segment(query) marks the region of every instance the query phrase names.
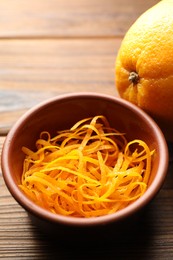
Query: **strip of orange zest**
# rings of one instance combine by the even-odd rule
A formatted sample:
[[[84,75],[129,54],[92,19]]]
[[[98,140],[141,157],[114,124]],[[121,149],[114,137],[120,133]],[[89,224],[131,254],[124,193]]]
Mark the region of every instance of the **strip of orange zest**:
[[[142,196],[146,191],[148,184],[152,167],[152,157],[155,151],[150,151],[148,146],[143,140],[133,140],[129,142],[125,139],[125,134],[119,132],[115,129],[111,128],[106,117],[101,115],[84,119],[79,121],[70,129],[58,132],[56,136],[52,137],[49,132],[45,131],[41,132],[40,136],[36,142],[36,151],[32,151],[27,147],[21,148],[25,154],[25,159],[23,165],[23,170],[20,187],[29,198],[40,206],[56,214],[61,214],[66,216],[81,217],[98,217],[107,214],[111,214],[127,206]]]

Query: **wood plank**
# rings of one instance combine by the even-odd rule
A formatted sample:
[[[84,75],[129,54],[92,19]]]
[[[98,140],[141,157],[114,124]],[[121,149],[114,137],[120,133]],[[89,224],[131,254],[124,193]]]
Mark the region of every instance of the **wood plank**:
[[[0,38],[33,37],[73,37],[97,37],[110,36],[112,37],[117,36],[122,36],[136,19],[142,13],[150,7],[160,1],[158,0],[143,1],[129,0],[72,0],[40,0],[34,1],[12,0],[1,1],[0,2]]]
[[[24,112],[29,108],[42,101],[53,96],[69,92],[88,91],[104,93],[117,96],[114,80],[114,66],[117,52],[121,43],[121,39],[107,39],[103,40],[97,39],[81,39],[65,40],[6,40],[0,41],[0,96],[1,100],[0,105],[0,134],[5,133],[18,118]]]
[[[103,91],[107,86],[114,84],[114,66],[117,53],[121,43],[121,39],[106,39],[102,40],[94,39],[82,40],[84,39],[70,40],[65,40],[6,40],[0,41],[0,89],[8,89],[12,90],[16,89],[25,90],[42,90],[46,88],[50,91],[56,91],[59,87],[62,93],[62,87],[65,93],[66,92],[75,88],[76,91],[96,88],[101,86]],[[107,88],[106,91],[110,92]]]

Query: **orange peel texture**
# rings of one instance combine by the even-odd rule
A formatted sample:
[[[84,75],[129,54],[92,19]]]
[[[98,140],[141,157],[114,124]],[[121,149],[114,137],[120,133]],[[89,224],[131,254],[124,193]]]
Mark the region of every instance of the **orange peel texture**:
[[[173,1],[169,0],[161,0],[154,6],[142,14],[127,31],[121,45],[116,58],[115,71],[115,78],[117,91],[121,97],[135,104],[141,108],[151,116],[152,116],[159,125],[164,133],[167,140],[173,141],[172,128],[173,130],[173,65],[172,67],[173,54]]]
[[[21,184],[20,187],[27,196],[38,205],[54,213],[67,216],[80,217],[96,217],[113,213],[125,207],[143,195],[146,190],[151,170],[151,162],[153,151],[150,150],[146,143],[141,140],[135,140],[127,142],[125,135],[111,128],[107,120],[104,116],[100,115],[92,118],[86,118],[76,123],[71,129],[63,131],[59,131],[55,137],[51,137],[49,133],[45,131],[41,132],[40,137],[36,142],[36,151],[32,151],[28,148],[24,147],[22,149],[25,154]]]

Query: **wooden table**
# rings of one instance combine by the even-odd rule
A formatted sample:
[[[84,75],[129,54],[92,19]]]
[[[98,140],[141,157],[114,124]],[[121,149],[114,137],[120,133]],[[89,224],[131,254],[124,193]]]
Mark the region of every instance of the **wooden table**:
[[[58,94],[81,91],[90,91],[110,94],[116,96],[117,94],[114,82],[114,66],[117,53],[123,37],[127,30],[140,14],[159,1],[157,0],[140,1],[132,0],[34,0],[27,1],[17,0],[0,1],[0,151],[6,135],[13,124],[25,111],[39,102]],[[97,244],[84,245],[79,247],[51,239],[39,231],[30,221],[25,211],[17,204],[5,186],[0,169],[0,259],[173,259],[173,162],[170,161],[167,178],[163,187],[155,199],[150,205],[140,221],[144,231],[136,237],[132,232],[130,240],[123,239],[119,240],[115,233],[115,241],[102,247]]]

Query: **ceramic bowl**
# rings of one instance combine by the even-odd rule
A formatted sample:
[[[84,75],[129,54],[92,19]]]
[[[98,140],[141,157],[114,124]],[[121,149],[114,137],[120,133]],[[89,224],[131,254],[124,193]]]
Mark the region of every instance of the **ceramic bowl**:
[[[48,100],[34,107],[25,113],[13,126],[9,132],[4,143],[1,160],[3,176],[6,184],[13,197],[28,213],[35,224],[42,228],[46,232],[59,234],[63,235],[79,231],[80,234],[86,231],[94,231],[103,229],[108,230],[108,227],[115,232],[120,227],[120,223],[125,223],[143,209],[156,195],[162,186],[167,173],[168,161],[168,153],[166,141],[160,129],[154,121],[144,112],[133,104],[121,99],[103,94],[93,93],[75,93],[62,95]],[[93,218],[82,218],[68,217],[54,214],[38,206],[26,197],[18,186],[21,181],[21,177],[24,155],[21,149],[23,145],[33,149],[40,132],[44,130],[50,131],[50,133],[55,134],[57,130],[61,130],[69,128],[75,123],[81,119],[101,114],[105,115],[112,126],[122,132],[126,133],[126,137],[129,141],[135,139],[141,139],[147,143],[150,148],[156,151],[153,162],[151,174],[148,188],[144,195],[136,201],[127,207],[113,214]]]

